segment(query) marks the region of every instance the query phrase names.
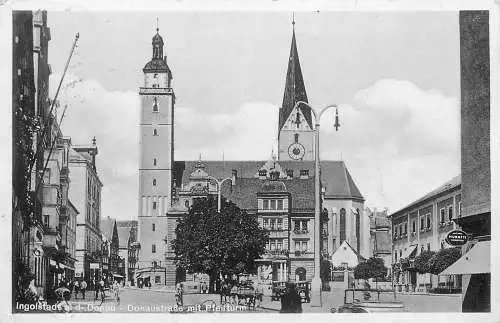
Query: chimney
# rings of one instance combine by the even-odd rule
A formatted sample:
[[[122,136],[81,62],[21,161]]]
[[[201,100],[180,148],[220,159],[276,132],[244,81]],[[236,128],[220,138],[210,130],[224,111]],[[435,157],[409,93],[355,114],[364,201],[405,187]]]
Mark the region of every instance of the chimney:
[[[237,170],[233,169],[232,172],[232,185],[235,185],[237,177]]]

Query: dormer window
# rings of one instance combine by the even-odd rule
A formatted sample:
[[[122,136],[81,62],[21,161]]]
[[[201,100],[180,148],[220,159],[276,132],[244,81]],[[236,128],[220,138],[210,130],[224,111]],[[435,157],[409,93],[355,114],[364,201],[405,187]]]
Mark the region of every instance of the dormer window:
[[[293,170],[287,169],[286,171],[287,177],[293,178],[294,173]]]
[[[157,99],[156,97],[152,100],[154,100],[153,107],[153,112],[158,112],[158,106]],[[154,85],[153,86],[154,88]]]

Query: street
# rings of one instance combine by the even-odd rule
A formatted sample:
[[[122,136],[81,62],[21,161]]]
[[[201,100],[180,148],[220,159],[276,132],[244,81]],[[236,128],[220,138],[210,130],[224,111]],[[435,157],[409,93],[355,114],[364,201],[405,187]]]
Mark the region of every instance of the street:
[[[174,293],[163,290],[135,289],[123,289],[120,293],[120,302],[118,303],[112,296],[108,296],[103,304],[93,300],[93,293],[89,292],[85,301],[80,298],[72,301],[73,312],[126,313],[194,313],[217,312],[239,313],[258,312],[278,313],[280,308],[280,301],[271,301],[270,297],[264,297],[262,305],[254,310],[244,306],[228,305],[221,306],[219,294],[184,294],[184,304],[182,308],[176,306]],[[397,298],[404,303],[407,308],[408,312],[419,313],[442,312],[461,312],[461,298],[456,295],[420,295],[398,294]],[[343,304],[344,294],[342,290],[335,290],[323,293],[323,304],[322,308],[312,307],[307,303],[303,303],[303,313],[327,313],[331,307],[337,307]],[[202,304],[209,306],[208,310],[203,309]]]

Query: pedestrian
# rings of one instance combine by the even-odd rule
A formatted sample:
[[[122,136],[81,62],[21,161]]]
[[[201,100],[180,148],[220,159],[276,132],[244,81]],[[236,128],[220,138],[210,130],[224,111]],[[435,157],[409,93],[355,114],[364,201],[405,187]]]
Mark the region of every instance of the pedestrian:
[[[80,286],[80,290],[82,294],[84,300],[86,295],[87,284],[85,280],[82,280]]]
[[[178,283],[176,287],[176,291],[175,294],[176,298],[176,302],[178,306],[183,306],[183,287],[182,283]]]
[[[79,280],[75,280],[73,284],[73,288],[75,296],[75,299],[77,299],[79,291],[80,291],[80,285],[78,281]]]
[[[238,300],[238,286],[236,282],[233,282],[233,285],[230,291],[230,304],[236,304]]]
[[[119,303],[120,299],[119,294],[120,285],[116,279],[113,285],[113,290],[116,301]]]
[[[300,296],[297,292],[294,283],[286,283],[286,287],[284,292],[281,297],[281,308],[280,313],[302,313],[302,300]]]

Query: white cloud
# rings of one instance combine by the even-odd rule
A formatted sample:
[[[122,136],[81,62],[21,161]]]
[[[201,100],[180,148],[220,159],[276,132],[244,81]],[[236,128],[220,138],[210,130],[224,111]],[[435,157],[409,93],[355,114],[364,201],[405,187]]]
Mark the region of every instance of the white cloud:
[[[378,207],[388,206],[391,210],[401,207],[445,182],[460,173],[460,114],[459,103],[456,98],[447,97],[436,90],[422,90],[411,82],[388,79],[382,79],[369,87],[358,91],[354,96],[351,105],[342,106],[339,110],[341,127],[338,133],[332,130],[333,111],[329,112],[330,116],[322,121],[321,143],[322,147],[322,159],[338,159],[341,154],[367,201],[368,205],[372,204]]]
[[[350,104],[341,106],[339,110],[341,129],[337,132],[333,129],[334,110],[329,111],[322,119],[321,141],[321,158],[337,160],[342,156],[369,206],[388,207],[392,210],[400,207],[424,194],[459,173],[459,110],[457,100],[443,95],[435,90],[424,91],[408,81],[380,80],[372,86],[357,92]],[[62,128],[65,135],[71,136],[74,144],[90,143],[91,137],[96,136],[99,149],[98,165],[104,185],[103,198],[103,217],[108,215],[121,219],[135,218],[137,194],[139,100],[136,92],[109,92],[94,80],[80,80],[69,74],[65,83],[73,84],[72,88],[65,86],[60,94],[61,102],[70,102]],[[264,160],[270,158],[271,150],[275,148],[278,115],[277,106],[266,102],[249,102],[234,110],[233,114],[210,114],[198,109],[177,105],[175,109],[175,160],[194,160],[201,153],[204,160],[221,160],[223,153],[226,160]],[[54,75],[51,81],[56,82],[59,76]],[[55,89],[57,84],[53,84],[50,88]]]

